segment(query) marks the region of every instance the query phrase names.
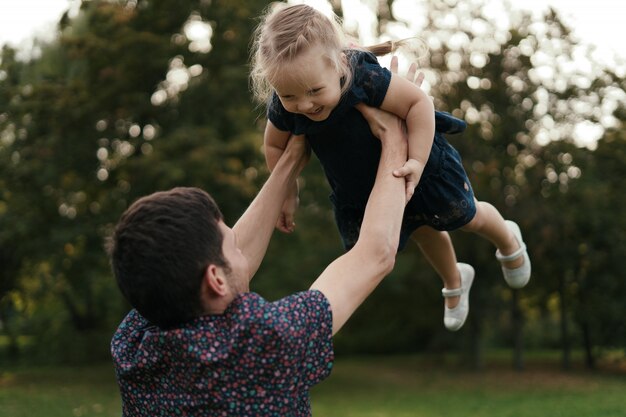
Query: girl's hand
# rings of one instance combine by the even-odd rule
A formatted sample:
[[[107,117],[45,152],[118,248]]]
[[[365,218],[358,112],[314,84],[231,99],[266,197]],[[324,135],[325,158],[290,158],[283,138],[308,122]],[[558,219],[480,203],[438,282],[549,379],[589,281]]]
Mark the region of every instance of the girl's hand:
[[[393,175],[397,177],[404,177],[406,182],[406,201],[408,202],[413,195],[416,187],[420,179],[426,165],[414,159],[408,159],[404,166],[399,169],[393,171]]]
[[[295,229],[295,213],[299,205],[299,198],[296,194],[296,196],[288,197],[285,201],[280,215],[277,222],[276,227],[279,230],[284,233],[292,233]]]
[[[283,233],[292,233],[295,229],[295,213],[299,205],[299,186],[297,180],[290,189],[284,202],[279,216],[277,221],[276,228]],[[306,151],[300,155],[306,157]],[[301,142],[304,142],[303,137]]]
[[[414,159],[409,159],[404,165],[403,167],[393,172],[394,176],[399,177],[404,177],[406,181],[406,195],[407,203],[411,198],[425,168],[426,165]],[[417,65],[415,62],[410,65],[405,77],[408,81],[413,82],[416,86],[420,87],[424,79],[424,74],[421,72],[417,74]],[[394,74],[398,74],[398,60],[397,56],[392,56],[390,67],[390,71]]]
[[[380,139],[384,136],[384,132],[396,128],[399,123],[404,134],[402,137],[406,143],[406,125],[403,120],[392,114],[378,109],[369,107],[360,102],[356,107],[368,122],[371,130],[374,135]],[[413,159],[409,159],[401,168],[394,170],[393,175],[397,177],[404,177],[406,181],[406,199],[407,203],[411,198],[425,168],[425,164]],[[422,83],[424,79],[424,73],[417,73],[417,65],[413,62],[409,68],[406,75],[406,79],[414,83],[419,87]],[[394,74],[398,74],[398,59],[396,55],[391,58],[390,71]],[[390,135],[391,138],[400,137],[396,135]]]
[[[297,179],[293,186],[283,204],[282,210],[277,221],[276,228],[284,233],[292,233],[295,229],[295,213],[299,205],[299,189]],[[287,155],[298,159],[298,172],[300,172],[308,162],[310,158],[311,150],[309,145],[304,135],[292,135],[288,141],[283,155]]]

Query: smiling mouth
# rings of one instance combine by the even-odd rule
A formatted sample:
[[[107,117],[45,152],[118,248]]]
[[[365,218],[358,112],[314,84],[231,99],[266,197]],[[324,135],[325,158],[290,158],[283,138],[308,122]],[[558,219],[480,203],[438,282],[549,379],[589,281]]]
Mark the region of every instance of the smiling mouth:
[[[318,107],[316,110],[312,112],[308,112],[307,115],[314,116],[318,115],[322,112],[323,108],[323,106]]]

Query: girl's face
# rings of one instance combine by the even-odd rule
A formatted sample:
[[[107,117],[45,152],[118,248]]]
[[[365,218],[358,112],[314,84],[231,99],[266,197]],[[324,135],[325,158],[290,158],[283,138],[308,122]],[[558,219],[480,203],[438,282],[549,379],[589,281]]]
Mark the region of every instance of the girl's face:
[[[311,48],[283,67],[273,86],[282,104],[287,111],[304,115],[314,121],[322,121],[328,118],[331,112],[339,103],[341,96],[341,76],[326,57],[324,49],[319,45]]]

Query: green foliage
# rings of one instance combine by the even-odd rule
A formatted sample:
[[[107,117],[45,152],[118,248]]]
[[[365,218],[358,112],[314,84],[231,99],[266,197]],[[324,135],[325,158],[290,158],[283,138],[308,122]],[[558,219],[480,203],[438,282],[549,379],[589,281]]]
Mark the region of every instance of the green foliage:
[[[625,238],[622,216],[616,216],[615,208],[623,206],[622,196],[624,169],[622,127],[626,102],[623,92],[625,80],[618,72],[594,63],[589,53],[575,41],[556,13],[550,11],[542,21],[533,21],[529,15],[511,13],[511,29],[506,33],[499,31],[496,23],[480,12],[480,7],[466,8],[452,2],[435,1],[430,4],[427,16],[429,24],[420,37],[429,43],[441,45],[430,52],[430,65],[424,68],[437,107],[464,118],[470,125],[462,137],[449,139],[462,155],[477,198],[495,204],[505,218],[514,219],[522,227],[533,262],[533,278],[528,288],[522,291],[519,305],[533,333],[533,343],[559,343],[568,350],[572,343],[584,344],[590,357],[605,348],[623,345],[624,330],[618,305],[626,294],[626,289],[614,257],[623,255]],[[478,279],[472,291],[472,311],[467,331],[494,344],[511,344],[515,337],[511,330],[513,314],[506,305],[514,299],[510,291],[502,286],[498,269],[492,258],[492,249],[476,245],[475,240],[455,237],[459,258],[477,266]],[[576,145],[577,127],[582,124],[601,129],[604,133],[595,152]],[[452,16],[460,24],[446,26],[440,23]],[[583,58],[589,66],[579,65]],[[556,322],[560,333],[554,334]]]
[[[230,220],[238,217],[263,180],[253,167],[260,166],[260,135],[250,111],[245,66],[251,18],[262,10],[262,2],[238,3],[237,7],[226,2],[93,2],[83,2],[79,16],[65,24],[56,42],[42,46],[42,55],[27,62],[16,61],[13,50],[3,49],[1,69],[7,76],[0,84],[0,156],[2,191],[0,202],[0,245],[2,257],[7,259],[0,294],[3,327],[34,334],[49,347],[60,346],[47,354],[81,358],[66,347],[73,342],[93,339],[90,335],[110,335],[125,309],[111,277],[103,246],[105,237],[123,210],[138,196],[177,185],[197,185],[211,191]],[[211,54],[189,52],[189,41],[182,32],[191,19],[198,17],[212,22],[214,49]],[[188,78],[178,84],[168,81],[176,68]],[[78,342],[78,349],[98,356],[109,347],[93,350]],[[193,78],[189,66],[202,65],[200,73]],[[164,93],[167,99],[155,104],[155,93]]]
[[[261,152],[264,109],[253,104],[248,89],[248,48],[255,20],[267,3],[259,0],[107,1],[83,1],[79,15],[62,19],[56,41],[40,45],[41,54],[28,61],[17,60],[14,49],[3,47],[0,59],[0,263],[0,332],[9,339],[7,352],[15,356],[21,350],[42,360],[86,360],[108,356],[108,338],[128,308],[115,287],[102,243],[125,208],[139,196],[175,186],[199,186],[210,192],[219,203],[228,223],[233,225],[268,175]],[[335,339],[341,352],[395,352],[457,350],[470,353],[479,365],[481,345],[511,346],[523,327],[528,346],[585,346],[589,364],[604,352],[626,343],[623,319],[626,290],[619,262],[626,252],[625,219],[618,213],[624,202],[626,156],[624,76],[596,64],[585,74],[574,64],[581,55],[569,31],[552,12],[539,22],[524,14],[513,16],[512,27],[504,30],[478,7],[466,8],[449,1],[432,1],[427,12],[428,26],[418,36],[432,45],[428,65],[423,66],[437,107],[469,121],[466,133],[448,139],[461,152],[477,198],[493,203],[503,214],[521,224],[533,261],[533,278],[529,287],[515,296],[504,284],[490,243],[457,232],[453,234],[459,260],[473,264],[478,271],[469,321],[460,333],[447,333],[441,324],[440,281],[412,244],[399,257],[396,268]],[[329,190],[318,162],[313,160],[303,174],[296,233],[275,236],[252,288],[272,300],[306,288],[342,250],[327,197]],[[575,144],[576,126],[582,122],[603,127],[602,137],[594,151]],[[391,1],[381,3],[381,25],[394,18],[387,11]],[[525,322],[512,327],[515,308],[521,308]],[[23,334],[35,339],[26,349],[17,342]],[[444,17],[455,17],[460,24],[447,28]],[[544,66],[554,69],[551,77],[541,76]]]

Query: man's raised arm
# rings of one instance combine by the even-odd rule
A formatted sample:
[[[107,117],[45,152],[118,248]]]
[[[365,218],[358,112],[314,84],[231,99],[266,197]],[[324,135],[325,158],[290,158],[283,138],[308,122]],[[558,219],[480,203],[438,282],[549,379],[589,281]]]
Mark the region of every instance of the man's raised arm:
[[[359,109],[369,122],[373,133],[381,139],[382,149],[376,180],[366,207],[358,241],[352,249],[329,265],[311,287],[322,292],[330,302],[333,318],[333,335],[339,330],[356,309],[393,268],[399,242],[399,237],[405,203],[405,180],[394,176],[392,172],[403,165],[407,159],[407,143],[401,120],[395,116],[377,109],[368,108],[361,105]]]
[[[289,141],[286,148],[263,187],[233,228],[237,241],[237,246],[248,260],[250,273],[249,280],[254,276],[265,254],[283,204],[289,190],[295,186],[296,179],[308,160],[309,152],[304,136],[292,136]]]

